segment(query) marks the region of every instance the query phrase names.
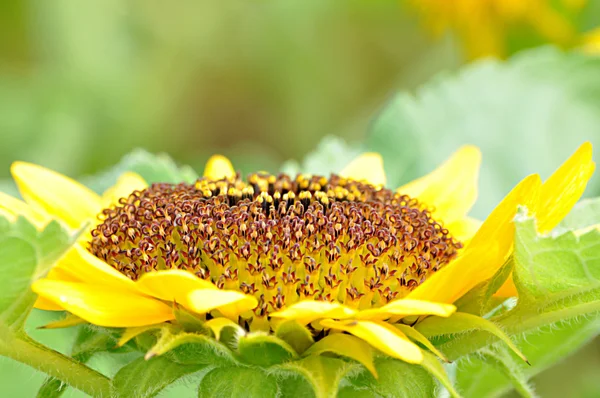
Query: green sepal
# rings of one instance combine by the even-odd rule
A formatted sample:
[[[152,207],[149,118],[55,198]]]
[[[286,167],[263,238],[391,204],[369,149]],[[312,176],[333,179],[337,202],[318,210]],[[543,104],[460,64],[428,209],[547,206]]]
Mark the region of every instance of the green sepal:
[[[183,364],[201,364],[208,365],[227,364],[238,363],[230,350],[212,337],[200,334],[183,332],[175,333],[168,328],[162,328],[160,336],[152,348],[146,352],[145,358],[148,359],[165,354],[172,361]]]
[[[278,391],[279,391],[276,379],[268,375],[263,369],[254,367],[220,367],[210,371],[203,377],[199,387],[198,394],[198,398],[267,398],[279,396]]]
[[[276,327],[275,335],[290,345],[298,354],[302,355],[310,346],[314,344],[314,339],[309,329],[294,320],[284,320]]]
[[[281,339],[275,336],[260,332],[253,332],[240,337],[237,346],[237,352],[240,359],[244,362],[249,364],[267,367],[294,360],[298,355],[296,351],[287,343]]]
[[[344,385],[342,385],[337,396],[340,398],[371,397],[428,398],[435,396],[436,384],[434,380],[429,373],[423,367],[416,365],[412,365],[402,361],[388,357],[378,357],[375,362],[375,365],[379,376],[377,380],[368,372],[363,372],[350,374],[346,377]]]
[[[501,340],[517,354],[523,361],[528,362],[526,358],[506,334],[495,324],[488,320],[472,314],[462,313],[457,312],[447,318],[435,317],[430,317],[419,323],[414,327],[427,338],[443,335],[450,335],[469,332],[479,330],[487,332],[492,334]]]
[[[338,396],[338,390],[341,382],[347,375],[351,374],[364,372],[373,378],[365,369],[363,366],[337,358],[322,356],[312,355],[305,358],[273,367],[268,370],[282,380],[282,384],[291,379],[300,385],[304,385],[297,378],[302,378],[308,382],[312,389],[316,398],[333,398]]]
[[[460,398],[460,394],[456,390],[448,375],[443,366],[435,356],[427,352],[423,352],[424,357],[421,366],[425,369],[443,385],[451,396],[455,398]]]
[[[502,372],[511,383],[517,392],[524,398],[533,398],[536,396],[532,388],[528,385],[527,380],[521,369],[514,360],[508,351],[505,346],[498,346],[494,345],[480,350],[478,353],[487,364],[490,364]]]
[[[154,357],[147,360],[143,358],[139,358],[128,364],[119,370],[113,379],[113,396],[126,398],[131,397],[142,397],[147,398],[154,397],[165,388],[184,376],[194,373],[204,368],[207,365],[199,364],[183,364],[171,361],[162,355],[161,357]]]
[[[319,355],[325,353],[332,353],[355,360],[366,367],[377,379],[377,372],[374,365],[374,350],[368,343],[363,340],[351,335],[339,333],[332,333],[317,342],[313,345],[305,352],[305,356],[314,355]]]
[[[175,302],[173,302],[173,313],[175,317],[177,327],[181,328],[183,331],[188,332],[203,334],[209,336],[213,336],[213,334],[209,328],[205,326],[205,321],[189,311]]]

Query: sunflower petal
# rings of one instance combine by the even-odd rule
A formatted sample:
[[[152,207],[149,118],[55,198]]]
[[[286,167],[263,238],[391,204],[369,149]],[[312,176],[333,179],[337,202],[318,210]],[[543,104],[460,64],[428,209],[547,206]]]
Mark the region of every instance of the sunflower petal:
[[[202,314],[217,309],[227,317],[232,318],[236,317],[240,314],[256,307],[258,304],[257,298],[236,291],[215,289],[200,289],[189,292],[187,300],[189,310]]]
[[[42,326],[38,327],[38,329],[51,329],[66,328],[79,325],[88,323],[88,322],[76,316],[71,314],[67,314],[64,318],[59,320],[50,322]]]
[[[32,290],[43,298],[50,300],[59,305],[65,310],[95,325],[110,327],[134,327],[160,323],[174,318],[170,307],[157,300],[138,294],[108,287],[103,287],[80,283],[46,280],[38,280],[32,284]]]
[[[213,155],[208,161],[205,167],[204,173],[204,177],[213,180],[219,180],[219,179],[235,177],[236,173],[230,160],[224,156],[220,155]]]
[[[465,218],[458,219],[443,226],[449,230],[451,236],[466,245],[472,238],[481,226],[482,225],[482,221],[469,217],[463,217]]]
[[[103,208],[107,208],[118,204],[119,199],[126,198],[135,191],[141,191],[148,187],[148,185],[142,177],[136,173],[132,172],[124,172],[117,180],[116,184],[105,191],[102,196]]]
[[[26,203],[20,200],[2,192],[0,192],[0,213],[10,219],[15,218],[20,215],[26,218],[37,227],[42,227],[50,221],[50,217],[45,214],[40,213]]]
[[[536,214],[538,230],[542,233],[552,230],[569,212],[582,195],[595,169],[595,164],[592,160],[592,143],[586,142],[543,183]]]
[[[147,273],[143,274],[135,284],[141,292],[153,297],[170,302],[175,302],[182,305],[187,308],[190,308],[189,295],[193,290],[208,289],[218,289],[215,285],[208,281],[202,279],[186,271],[174,269],[175,270],[166,270]]]
[[[346,166],[340,173],[341,176],[359,181],[366,181],[373,185],[386,185],[386,176],[381,155],[377,153],[363,153]]]
[[[477,199],[477,190],[479,171],[481,160],[481,152],[476,146],[463,146],[438,168],[429,174],[398,188],[398,192],[417,199],[426,205],[435,207],[433,212],[436,218],[448,223],[463,218],[469,211]]]
[[[98,195],[83,185],[65,176],[40,166],[23,162],[15,162],[11,167],[12,174],[21,194],[27,203],[36,209],[40,209],[49,214],[63,221],[71,228],[79,228],[84,221],[95,217],[102,208],[102,203]]]
[[[46,299],[42,297],[38,297],[35,302],[34,304],[34,308],[47,311],[63,311],[63,308],[52,301]]]
[[[271,314],[271,317],[296,320],[301,324],[305,325],[319,319],[329,318],[340,319],[346,319],[356,315],[356,310],[339,303],[335,302],[305,300],[294,304],[280,311]]]
[[[492,277],[502,265],[508,256],[513,243],[514,235],[514,225],[512,221],[519,205],[524,205],[530,208],[536,203],[541,184],[539,175],[531,175],[519,183],[492,212],[461,254],[447,266],[438,271],[409,294],[406,298],[417,299],[425,299],[437,302],[452,303],[478,284]]]
[[[57,264],[52,271],[54,274],[49,275],[48,279],[56,277],[63,281],[74,281],[93,282],[95,285],[127,290],[134,292],[136,289],[135,283],[124,275],[97,257],[90,253],[80,245],[76,243]]]
[[[425,336],[412,327],[407,325],[401,324],[394,324],[393,326],[398,329],[408,337],[412,340],[416,341],[424,346],[441,359],[445,362],[449,363],[450,362],[443,353],[438,350]]]
[[[400,316],[401,317],[415,315],[434,315],[444,317],[448,317],[456,311],[456,307],[452,304],[438,303],[424,300],[398,299],[378,308],[370,309],[359,312],[355,317],[355,319],[375,320],[383,320],[392,317]]]
[[[130,327],[125,330],[117,342],[117,346],[120,347],[124,345],[132,339],[150,330],[160,329],[165,325],[161,324],[155,324],[151,325],[147,325],[138,327]]]
[[[320,322],[323,327],[347,332],[367,342],[379,350],[388,355],[402,360],[406,362],[416,364],[421,363],[423,359],[423,355],[419,347],[413,343],[401,332],[386,324],[368,321],[357,321],[353,320],[337,321],[326,319]]]

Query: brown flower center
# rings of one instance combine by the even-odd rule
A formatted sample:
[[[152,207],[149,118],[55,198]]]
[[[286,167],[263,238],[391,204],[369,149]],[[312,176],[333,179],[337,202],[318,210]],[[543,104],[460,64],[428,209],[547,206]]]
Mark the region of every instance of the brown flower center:
[[[379,306],[405,295],[450,261],[462,246],[415,200],[387,189],[333,175],[329,178],[300,175],[294,179],[286,175],[251,174],[245,181],[238,177],[216,181],[201,179],[194,184],[155,184],[143,191],[136,191],[114,208],[106,209],[99,215],[101,222],[93,231],[88,250],[134,281],[144,273],[167,269],[182,269],[214,282],[221,289],[234,289],[256,296],[259,302],[254,314],[260,317],[303,299],[338,301],[360,309]]]

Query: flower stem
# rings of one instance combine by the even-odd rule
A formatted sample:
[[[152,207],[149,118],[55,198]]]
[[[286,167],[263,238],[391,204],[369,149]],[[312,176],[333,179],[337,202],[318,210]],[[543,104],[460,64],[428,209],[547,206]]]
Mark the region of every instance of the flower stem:
[[[47,347],[42,345],[23,333],[20,334],[8,340],[0,341],[0,354],[7,357],[30,366],[60,380],[77,389],[93,397],[106,398],[110,396],[111,387],[111,383],[109,378],[77,361]]]

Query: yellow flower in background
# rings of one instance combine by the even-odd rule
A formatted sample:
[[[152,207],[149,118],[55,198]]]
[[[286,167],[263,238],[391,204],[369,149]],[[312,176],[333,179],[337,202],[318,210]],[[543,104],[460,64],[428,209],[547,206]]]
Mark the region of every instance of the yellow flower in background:
[[[285,320],[296,321],[316,334],[323,330],[348,332],[387,354],[411,363],[422,363],[424,353],[414,340],[440,355],[422,335],[402,321],[427,316],[449,317],[456,313],[453,303],[474,287],[492,277],[511,254],[514,230],[512,220],[520,204],[536,212],[542,226],[552,229],[579,199],[593,170],[590,144],[584,144],[543,186],[537,174],[525,178],[504,199],[482,224],[466,216],[476,199],[480,153],[476,147],[463,147],[435,171],[394,191],[384,188],[386,180],[380,155],[364,153],[337,176],[251,174],[243,180],[225,157],[215,156],[207,164],[204,176],[194,184],[154,184],[148,188],[134,175],[126,175],[103,199],[69,178],[27,163],[16,163],[11,170],[26,203],[4,196],[0,206],[7,214],[60,220],[73,229],[98,216],[89,233],[55,266],[47,278],[35,282],[32,288],[51,309],[62,309],[99,326],[134,328],[174,321],[175,303],[206,319],[217,335],[223,324],[236,324],[250,331],[273,331]]]
[[[508,55],[509,35],[514,34],[533,33],[548,42],[564,46],[574,45],[577,41],[577,31],[572,21],[574,16],[581,12],[588,0],[560,0],[556,1],[546,0],[410,0],[410,4],[421,14],[426,25],[436,34],[441,34],[448,30],[455,32],[463,43],[468,57],[472,59],[487,56],[498,56],[503,57]]]
[[[597,28],[588,33],[584,36],[581,44],[581,48],[586,52],[593,54],[600,54],[600,28]]]

